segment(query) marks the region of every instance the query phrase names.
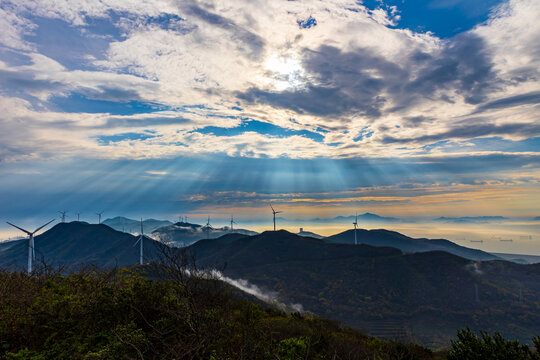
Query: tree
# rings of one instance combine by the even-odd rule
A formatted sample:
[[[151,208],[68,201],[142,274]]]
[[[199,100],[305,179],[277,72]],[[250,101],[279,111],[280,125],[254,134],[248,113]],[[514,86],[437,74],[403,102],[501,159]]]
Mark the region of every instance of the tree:
[[[452,341],[451,345],[451,349],[448,355],[448,360],[483,360],[487,359],[492,360],[535,360],[540,359],[538,350],[540,350],[540,338],[537,337],[532,340],[536,346],[536,352],[532,352],[527,345],[521,345],[518,340],[505,340],[500,333],[496,332],[492,336],[485,332],[480,332],[479,336],[473,332],[468,328],[458,331],[456,341]]]

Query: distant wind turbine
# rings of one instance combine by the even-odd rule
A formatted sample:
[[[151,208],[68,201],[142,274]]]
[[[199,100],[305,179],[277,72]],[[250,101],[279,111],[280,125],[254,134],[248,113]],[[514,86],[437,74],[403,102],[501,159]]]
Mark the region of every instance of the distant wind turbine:
[[[77,220],[79,223],[80,219],[80,214],[82,213],[77,213]]]
[[[66,213],[67,215],[67,211],[59,211],[59,212],[61,215],[61,222],[64,223],[65,223],[65,218],[67,217]]]
[[[281,213],[283,212],[281,211],[276,211],[272,206],[270,202],[270,206],[271,208],[273,213],[273,217],[274,231],[276,231],[276,214]]]
[[[140,253],[139,264],[142,265],[143,265],[143,240],[144,236],[143,225],[143,221],[141,217],[141,223],[140,221],[141,229],[140,236],[138,240],[133,246],[136,246],[139,242],[140,244]]]
[[[101,217],[104,212],[103,211],[99,213],[96,213],[97,216],[98,214],[98,224],[101,224]]]
[[[353,222],[354,228],[354,233],[355,245],[357,245],[358,244],[357,239],[357,230],[358,220],[358,216],[356,212],[355,221]]]
[[[207,224],[205,226],[205,230],[207,233],[207,239],[209,239],[209,234],[211,229],[213,229],[213,228],[210,223],[210,217],[208,216]]]
[[[20,230],[29,235],[28,259],[28,270],[27,268],[29,275],[32,271],[32,262],[35,258],[34,243],[34,234],[35,234],[40,230],[54,221],[56,219],[54,219],[36,229],[32,232],[30,232],[13,224],[9,222],[6,222],[10,225]]]
[[[233,215],[231,215],[230,226],[230,231],[233,232],[233,224],[237,224],[238,223],[234,222]]]

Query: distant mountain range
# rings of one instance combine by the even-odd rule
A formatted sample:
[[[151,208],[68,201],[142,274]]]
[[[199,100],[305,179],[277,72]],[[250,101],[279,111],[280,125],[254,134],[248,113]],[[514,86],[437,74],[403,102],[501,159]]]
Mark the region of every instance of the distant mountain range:
[[[510,219],[502,216],[479,216],[477,217],[440,217],[433,220],[436,221],[450,223],[481,223],[500,222],[505,221]]]
[[[501,260],[501,258],[489,253],[480,250],[464,247],[444,239],[414,239],[400,233],[383,229],[371,230],[357,229],[357,236],[358,243],[374,246],[384,246],[396,248],[402,251],[411,253],[416,252],[439,251],[443,251],[472,260]],[[354,244],[354,230],[347,230],[347,231],[325,238],[325,241],[333,243],[339,243]]]
[[[124,217],[115,217],[113,218],[108,218],[101,223],[107,225],[112,228],[119,231],[131,233],[140,233],[140,220],[135,220]],[[143,228],[145,233],[150,233],[159,228],[171,225],[174,223],[166,220],[146,219],[143,222]]]
[[[213,239],[228,234],[232,232],[229,227],[215,228],[184,222],[177,222],[177,223],[158,228],[152,232],[153,236],[163,242],[175,246],[187,246],[199,240],[208,238]],[[248,235],[255,235],[258,233],[256,232],[244,229],[234,229],[234,233]]]
[[[367,212],[358,216],[358,222],[369,222],[390,223],[401,222],[402,220],[398,218],[390,217],[385,217],[377,215],[372,213]],[[349,216],[339,216],[332,218],[316,218],[309,220],[315,222],[342,222],[347,221],[352,223],[355,219],[355,215],[351,215]]]
[[[509,337],[527,340],[537,333],[540,316],[537,310],[540,305],[540,265],[520,265],[503,261],[476,262],[441,251],[405,254],[395,248],[331,243],[316,239],[303,237],[284,231],[276,231],[257,235],[201,240],[186,249],[196,257],[199,265],[224,267],[228,277],[245,279],[268,291],[277,292],[281,301],[302,304],[305,309],[325,317],[336,319],[356,328],[369,330],[388,326],[399,327],[402,331],[414,334],[414,341],[435,346],[447,345],[457,329],[469,326],[473,329],[499,331]],[[521,288],[522,302],[519,294]]]

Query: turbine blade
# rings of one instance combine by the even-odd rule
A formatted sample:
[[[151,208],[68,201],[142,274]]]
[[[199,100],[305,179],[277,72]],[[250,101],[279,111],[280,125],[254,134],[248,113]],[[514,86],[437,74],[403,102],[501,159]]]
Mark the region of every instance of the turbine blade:
[[[38,228],[32,233],[34,233],[38,232],[40,230],[54,221],[56,220],[54,219],[50,221]]]
[[[31,235],[31,233],[30,232],[15,225],[9,222],[6,222],[10,225],[24,232],[29,235]]]
[[[134,243],[133,247],[135,247],[141,240],[141,238],[140,238]]]
[[[275,212],[274,208],[272,206],[270,202],[270,206],[273,212]]]

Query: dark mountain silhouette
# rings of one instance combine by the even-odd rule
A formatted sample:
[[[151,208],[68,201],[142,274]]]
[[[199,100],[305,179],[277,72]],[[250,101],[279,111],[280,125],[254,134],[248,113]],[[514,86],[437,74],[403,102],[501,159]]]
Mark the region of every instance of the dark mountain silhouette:
[[[231,269],[268,264],[273,264],[301,260],[310,260],[315,261],[344,258],[356,256],[363,257],[386,256],[401,254],[401,251],[392,248],[376,247],[365,245],[353,247],[342,244],[329,244],[319,239],[300,236],[283,230],[277,231],[267,231],[258,235],[241,237],[234,241],[228,241],[222,238],[199,241],[189,247],[188,251],[195,255],[200,263],[206,265],[214,265],[222,263],[227,258],[227,267]]]
[[[102,223],[116,230],[131,233],[140,233],[140,220],[135,220],[124,217],[120,217],[109,218],[103,221]],[[143,219],[143,228],[145,233],[150,233],[159,228],[166,226],[172,225],[173,223],[169,221],[165,220],[147,219]]]
[[[500,260],[500,258],[492,254],[480,250],[463,247],[445,239],[419,239],[411,238],[398,232],[381,229],[373,230],[357,229],[357,238],[359,243],[375,246],[387,246],[396,248],[406,252],[445,251],[464,258],[474,260]],[[354,230],[348,230],[344,232],[324,238],[325,241],[332,243],[339,243],[354,244]]]
[[[76,221],[68,223],[59,223],[44,233],[35,237],[36,265],[43,261],[48,265],[63,266],[78,266],[88,264],[96,265],[102,267],[128,266],[139,262],[139,248],[134,246],[139,237],[115,230],[105,224],[91,224]],[[28,240],[24,239],[0,244],[0,267],[14,269],[24,269],[27,261],[28,245]],[[159,244],[154,240],[145,237],[144,243],[145,257],[148,260],[156,256]]]
[[[356,328],[371,330],[394,324],[396,332],[410,332],[416,336],[413,340],[436,346],[447,344],[457,329],[465,327],[501,332],[510,337],[526,340],[535,334],[540,318],[537,309],[540,304],[540,265],[521,265],[503,261],[474,262],[443,251],[437,251],[406,254],[392,248],[330,243],[303,237],[282,230],[238,239],[231,242],[218,239],[200,241],[187,248],[202,266],[225,265],[224,271],[229,277],[246,279],[262,288],[278,293],[281,301],[303,304],[304,309],[323,316],[336,319]],[[522,301],[518,295],[521,287]],[[479,289],[477,299],[475,286]]]
[[[159,228],[152,232],[152,234],[163,242],[176,246],[187,246],[199,240],[208,238],[213,239],[231,233],[230,227],[215,228],[184,222],[177,222],[177,223],[167,226]],[[244,229],[234,229],[234,233],[249,235],[255,235],[258,233],[256,232]]]

